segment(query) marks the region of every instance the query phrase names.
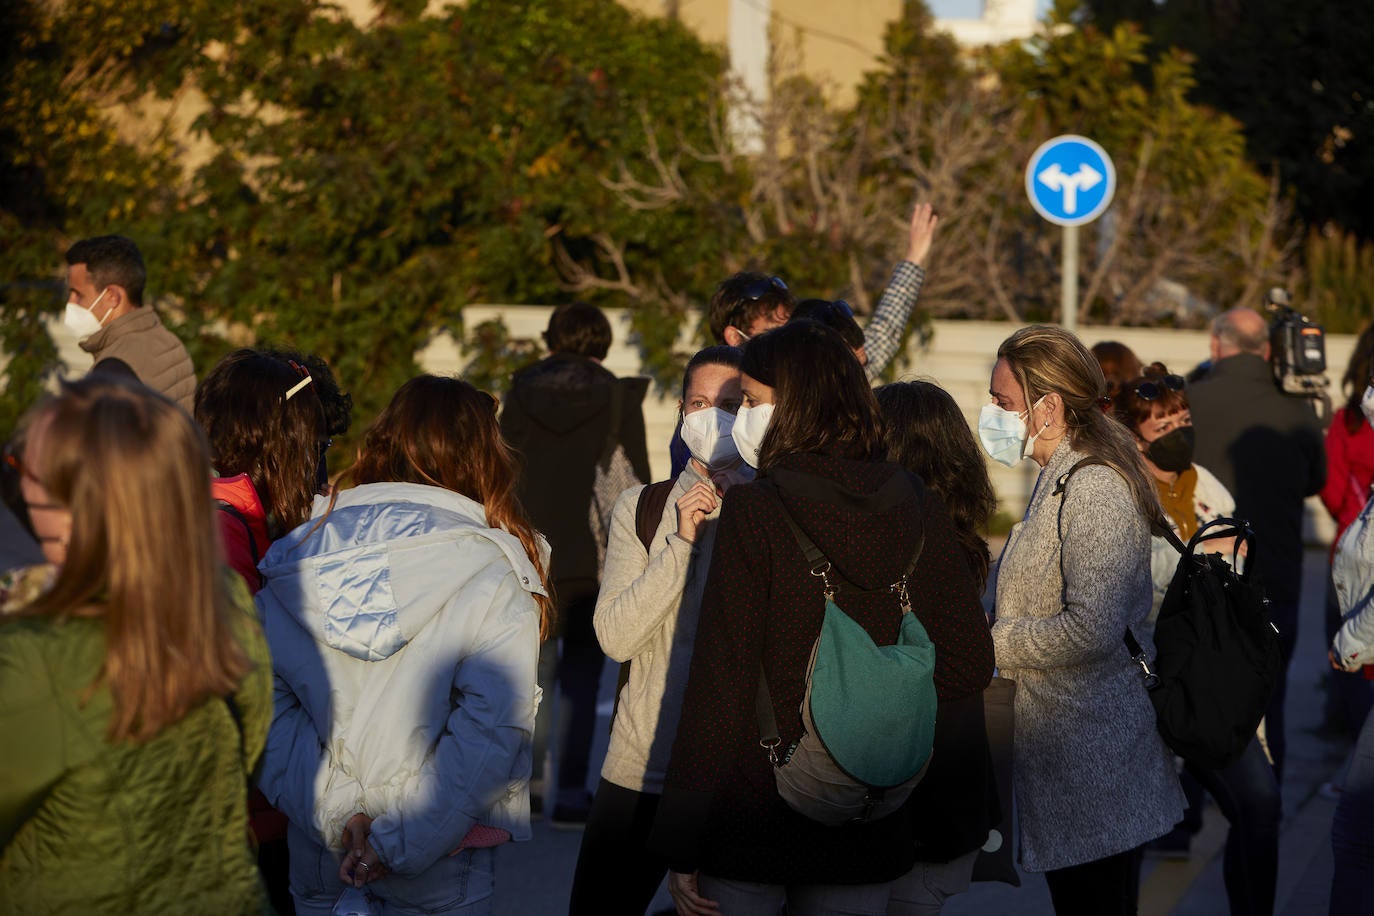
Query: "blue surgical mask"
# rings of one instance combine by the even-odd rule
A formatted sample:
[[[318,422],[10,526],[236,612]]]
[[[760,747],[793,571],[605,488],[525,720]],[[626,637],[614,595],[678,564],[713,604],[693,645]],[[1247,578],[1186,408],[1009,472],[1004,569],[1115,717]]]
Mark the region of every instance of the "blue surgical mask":
[[[1012,467],[1031,450],[1038,435],[1030,436],[1025,418],[1031,411],[1013,412],[990,403],[983,408],[980,414],[978,429],[980,441],[990,458],[1008,467]],[[1032,410],[1043,401],[1043,397],[1032,406]]]

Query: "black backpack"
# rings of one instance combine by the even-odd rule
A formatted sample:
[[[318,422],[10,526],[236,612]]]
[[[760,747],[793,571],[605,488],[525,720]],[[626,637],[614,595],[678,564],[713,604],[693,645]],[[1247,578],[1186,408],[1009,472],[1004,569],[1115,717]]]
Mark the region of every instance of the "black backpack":
[[[1270,621],[1264,587],[1252,577],[1253,562],[1240,575],[1233,569],[1242,541],[1253,558],[1255,534],[1247,522],[1224,516],[1202,525],[1186,545],[1168,528],[1160,533],[1182,554],[1161,606],[1155,630],[1156,665],[1152,671],[1144,652],[1128,628],[1123,639],[1133,660],[1141,667],[1160,733],[1167,745],[1184,760],[1207,769],[1220,769],[1237,759],[1253,738],[1276,685],[1281,663],[1277,630]],[[1233,537],[1238,540],[1229,564],[1220,554],[1199,551],[1205,541]],[[1060,478],[1055,492],[1062,495],[1067,480],[1082,464],[1102,462],[1082,461]],[[1060,507],[1061,537],[1063,503]]]

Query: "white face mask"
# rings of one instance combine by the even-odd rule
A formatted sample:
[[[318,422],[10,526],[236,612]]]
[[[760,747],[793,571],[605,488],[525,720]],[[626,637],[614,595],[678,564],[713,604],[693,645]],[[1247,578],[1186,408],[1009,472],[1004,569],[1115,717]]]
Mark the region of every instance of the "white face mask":
[[[741,454],[732,437],[732,431],[736,421],[736,416],[716,406],[686,414],[683,418],[681,435],[693,458],[710,469],[718,469],[734,461]]]
[[[93,310],[108,290],[108,287],[99,294],[89,309],[69,301],[66,306],[63,321],[64,325],[76,335],[78,341],[84,341],[102,328],[105,319],[96,319]],[[105,318],[109,317],[110,312],[107,312]]]
[[[1030,414],[1043,401],[1043,397],[1032,406],[1031,411],[1015,412],[1004,409],[996,404],[985,405],[980,413],[978,428],[979,438],[990,458],[1008,467],[1012,467],[1030,451],[1038,434],[1029,436],[1025,415]]]
[[[752,467],[758,468],[759,451],[773,414],[774,404],[761,404],[754,407],[741,407],[735,419],[731,432],[733,440],[745,462]]]
[[[1370,426],[1374,426],[1374,385],[1370,385],[1366,389],[1361,401],[1361,410]]]

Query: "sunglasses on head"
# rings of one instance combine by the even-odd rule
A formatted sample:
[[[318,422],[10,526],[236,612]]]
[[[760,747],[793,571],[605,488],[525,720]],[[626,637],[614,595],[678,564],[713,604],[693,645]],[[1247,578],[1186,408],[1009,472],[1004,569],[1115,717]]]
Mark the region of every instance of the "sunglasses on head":
[[[739,292],[742,297],[751,301],[756,301],[773,292],[787,293],[788,285],[778,276],[771,276],[754,280],[742,287]]]
[[[1146,381],[1139,384],[1134,388],[1134,392],[1141,400],[1152,401],[1162,397],[1168,391],[1178,392],[1185,388],[1186,382],[1183,377],[1175,374],[1170,374],[1160,378]]]

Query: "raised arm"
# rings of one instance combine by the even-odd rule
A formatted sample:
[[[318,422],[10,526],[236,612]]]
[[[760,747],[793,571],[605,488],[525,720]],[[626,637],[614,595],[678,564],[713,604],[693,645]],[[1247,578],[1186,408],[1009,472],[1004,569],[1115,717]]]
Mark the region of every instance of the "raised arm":
[[[906,257],[895,266],[890,282],[865,330],[864,348],[867,359],[867,372],[870,379],[878,378],[896,354],[903,332],[918,299],[925,277],[924,263],[929,253],[939,217],[928,202],[915,205],[910,222]]]

